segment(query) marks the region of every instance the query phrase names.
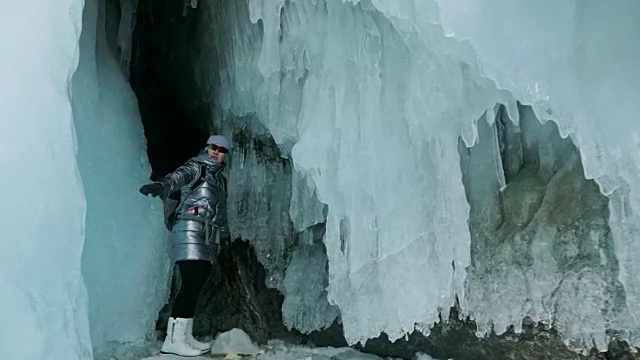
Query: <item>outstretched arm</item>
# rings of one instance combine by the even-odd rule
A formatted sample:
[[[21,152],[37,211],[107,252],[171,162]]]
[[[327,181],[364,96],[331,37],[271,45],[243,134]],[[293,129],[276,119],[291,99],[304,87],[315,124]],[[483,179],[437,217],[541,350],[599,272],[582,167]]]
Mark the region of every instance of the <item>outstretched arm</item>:
[[[155,182],[163,185],[163,190],[162,194],[168,194],[173,192],[192,182],[197,177],[200,170],[198,163],[193,161],[189,161],[174,171]]]

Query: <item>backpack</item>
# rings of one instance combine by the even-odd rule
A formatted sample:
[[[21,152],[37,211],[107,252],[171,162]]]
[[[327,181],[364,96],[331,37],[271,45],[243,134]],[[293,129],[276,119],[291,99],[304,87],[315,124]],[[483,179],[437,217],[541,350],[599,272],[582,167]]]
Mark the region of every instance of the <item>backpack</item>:
[[[167,229],[171,232],[177,214],[177,210],[182,203],[181,194],[181,189],[178,189],[167,196],[164,200],[164,222]],[[199,178],[190,185],[190,192],[187,196],[204,182],[206,177],[206,165],[201,165],[200,174]]]

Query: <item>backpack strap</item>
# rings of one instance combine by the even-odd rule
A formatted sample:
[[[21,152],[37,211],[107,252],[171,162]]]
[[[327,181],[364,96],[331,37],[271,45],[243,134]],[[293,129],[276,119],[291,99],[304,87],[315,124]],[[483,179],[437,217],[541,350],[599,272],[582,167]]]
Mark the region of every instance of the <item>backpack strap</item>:
[[[204,164],[200,164],[200,167],[199,176],[190,186],[191,192],[195,190],[198,187],[203,184],[206,178],[206,165]]]

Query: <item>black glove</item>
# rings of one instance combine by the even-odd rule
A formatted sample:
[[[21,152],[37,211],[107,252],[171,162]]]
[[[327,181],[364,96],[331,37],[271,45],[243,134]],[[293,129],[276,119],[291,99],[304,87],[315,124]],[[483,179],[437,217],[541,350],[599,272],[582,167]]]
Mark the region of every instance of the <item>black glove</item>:
[[[154,197],[156,197],[160,195],[164,192],[164,188],[162,184],[158,183],[153,183],[149,184],[144,185],[139,189],[140,193],[146,196],[150,194]]]

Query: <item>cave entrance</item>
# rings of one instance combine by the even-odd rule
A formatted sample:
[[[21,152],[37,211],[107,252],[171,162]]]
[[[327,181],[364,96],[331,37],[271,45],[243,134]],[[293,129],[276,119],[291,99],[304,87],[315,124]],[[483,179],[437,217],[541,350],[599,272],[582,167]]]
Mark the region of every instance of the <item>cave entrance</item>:
[[[201,150],[209,135],[221,130],[214,128],[214,107],[212,103],[219,80],[214,77],[206,80],[214,84],[211,88],[203,85],[202,77],[211,74],[198,70],[197,63],[203,50],[199,47],[202,41],[203,32],[212,27],[211,21],[218,21],[207,16],[207,12],[203,10],[204,4],[194,8],[188,1],[168,1],[138,0],[136,11],[136,23],[133,33],[129,82],[136,95],[147,142],[147,153],[152,170],[151,179],[156,180],[174,170]],[[255,250],[248,241],[234,241],[229,248],[223,249],[200,295],[194,325],[194,334],[202,336],[208,336],[227,331],[235,327],[244,329],[257,343],[264,343],[273,338],[296,340],[296,335],[289,332],[282,323],[281,308],[283,297],[277,290],[266,288],[266,271],[257,259]],[[169,301],[158,315],[156,330],[166,331],[167,321],[180,281],[177,271],[173,278]],[[254,135],[249,132],[235,129],[234,141],[239,148],[254,141]],[[269,146],[258,146],[261,154],[271,154],[281,162],[274,140],[270,139]],[[215,59],[207,71],[216,73]]]
[[[181,1],[162,1],[140,0],[137,5],[135,30],[133,34],[130,82],[138,100],[139,108],[147,142],[147,153],[152,170],[151,179],[155,180],[174,170],[201,149],[207,138],[213,131],[211,113],[206,104],[198,103],[198,99],[207,98],[197,93],[196,79],[192,66],[197,27],[202,12],[188,7]]]

